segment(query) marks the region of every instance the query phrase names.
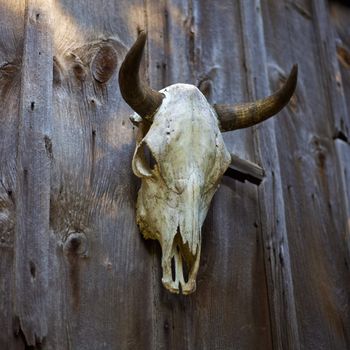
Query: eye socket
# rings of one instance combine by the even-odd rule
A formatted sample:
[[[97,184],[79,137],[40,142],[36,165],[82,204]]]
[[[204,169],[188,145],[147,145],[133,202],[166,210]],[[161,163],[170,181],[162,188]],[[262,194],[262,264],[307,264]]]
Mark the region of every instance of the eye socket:
[[[157,160],[154,157],[152,153],[149,149],[147,145],[145,146],[147,147],[144,147],[145,152],[149,153],[148,154],[150,167],[152,170],[153,171],[158,163],[157,164]],[[147,155],[146,156],[147,158]]]
[[[136,148],[132,163],[132,168],[135,175],[139,177],[149,177],[153,176],[156,167],[158,163],[157,162],[146,142],[142,141]]]

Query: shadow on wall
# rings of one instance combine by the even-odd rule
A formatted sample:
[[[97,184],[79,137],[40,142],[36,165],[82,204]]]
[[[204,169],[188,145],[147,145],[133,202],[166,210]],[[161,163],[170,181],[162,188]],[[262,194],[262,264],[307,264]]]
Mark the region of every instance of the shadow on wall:
[[[350,0],[328,0],[332,3],[337,3],[345,6],[350,7]]]

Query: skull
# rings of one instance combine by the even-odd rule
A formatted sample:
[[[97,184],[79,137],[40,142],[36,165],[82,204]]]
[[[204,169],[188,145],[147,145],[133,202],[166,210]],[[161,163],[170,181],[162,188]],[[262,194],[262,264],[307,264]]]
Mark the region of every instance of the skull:
[[[122,65],[119,76],[120,89],[125,100],[136,112],[131,121],[139,127],[141,132],[133,158],[132,165],[134,174],[141,178],[141,187],[138,194],[137,205],[137,222],[144,237],[158,240],[162,249],[162,266],[163,274],[162,281],[165,288],[174,293],[190,294],[196,290],[196,277],[199,265],[201,250],[201,228],[207,213],[212,198],[219,185],[221,178],[231,162],[231,156],[224,144],[221,132],[247,127],[260,122],[275,114],[287,104],[295,89],[298,69],[294,67],[285,85],[273,95],[265,99],[240,105],[217,105],[212,107],[201,92],[194,85],[180,84],[172,85],[158,92],[153,90],[141,81],[138,72],[147,35],[142,31],[136,42],[130,50]]]
[[[216,114],[200,91],[194,85],[176,84],[161,91],[165,96],[149,130],[137,146],[132,164],[134,173],[142,179],[142,183],[137,202],[137,221],[145,238],[157,239],[161,243],[162,251],[163,285],[172,292],[179,292],[180,285],[183,294],[189,294],[195,290],[201,245],[201,227],[206,216],[210,202],[217,188],[220,179],[230,163],[230,155],[225,146],[218,125]],[[145,159],[145,149],[148,149],[154,160],[153,170]]]

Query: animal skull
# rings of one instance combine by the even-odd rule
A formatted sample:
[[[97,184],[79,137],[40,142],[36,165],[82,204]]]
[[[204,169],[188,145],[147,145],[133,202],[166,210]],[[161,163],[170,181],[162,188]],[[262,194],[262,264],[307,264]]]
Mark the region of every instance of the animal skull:
[[[191,293],[195,288],[195,280],[199,264],[201,241],[201,227],[205,218],[211,200],[218,186],[218,182],[230,163],[230,155],[226,148],[218,125],[218,121],[214,111],[200,91],[194,85],[176,84],[161,91],[165,97],[147,133],[137,146],[132,163],[134,173],[142,179],[142,183],[137,202],[137,221],[143,234],[147,238],[157,239],[162,247],[162,259],[163,277],[162,281],[166,288],[173,292],[179,292],[179,283],[183,294]],[[144,156],[144,147],[147,147],[155,160],[155,167],[151,169]],[[175,266],[175,280],[172,276],[171,259]],[[183,274],[184,263],[188,274],[188,277]]]
[[[295,65],[286,84],[276,93],[265,99],[240,105],[217,105],[212,107],[201,92],[194,85],[180,84],[172,85],[158,92],[153,90],[142,82],[139,77],[139,68],[146,39],[146,32],[141,32],[137,40],[128,53],[122,65],[119,76],[119,83],[122,95],[126,101],[136,112],[132,120],[140,127],[141,133],[132,162],[133,173],[141,179],[141,187],[138,194],[137,205],[137,222],[144,237],[158,240],[162,249],[163,284],[170,292],[188,294],[195,292],[201,249],[201,228],[207,213],[212,198],[224,173],[231,162],[231,157],[224,143],[221,132],[247,127],[258,123],[275,114],[287,104],[295,89],[297,77],[297,68]],[[153,161],[152,166],[147,159],[147,151]]]

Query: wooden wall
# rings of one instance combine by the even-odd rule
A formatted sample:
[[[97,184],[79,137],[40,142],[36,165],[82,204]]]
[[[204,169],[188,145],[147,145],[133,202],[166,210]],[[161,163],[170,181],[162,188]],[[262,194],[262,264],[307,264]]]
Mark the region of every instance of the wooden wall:
[[[247,349],[344,349],[350,349],[350,144],[350,28],[350,10],[337,2],[330,4],[325,0],[219,0],[124,0],[79,1],[59,0],[0,0],[0,349]],[[296,93],[288,107],[275,118],[253,128],[226,133],[224,137],[229,150],[264,167],[267,177],[259,187],[224,177],[203,227],[202,255],[196,292],[190,296],[172,295],[161,286],[160,249],[157,243],[142,239],[135,222],[135,203],[139,182],[130,170],[136,131],[129,121],[130,110],[120,95],[117,74],[125,53],[135,40],[140,28],[149,32],[144,66],[146,79],[157,89],[176,82],[192,83],[200,87],[211,103],[228,103],[252,100],[266,96],[282,84],[294,62],[299,64],[299,80]]]

